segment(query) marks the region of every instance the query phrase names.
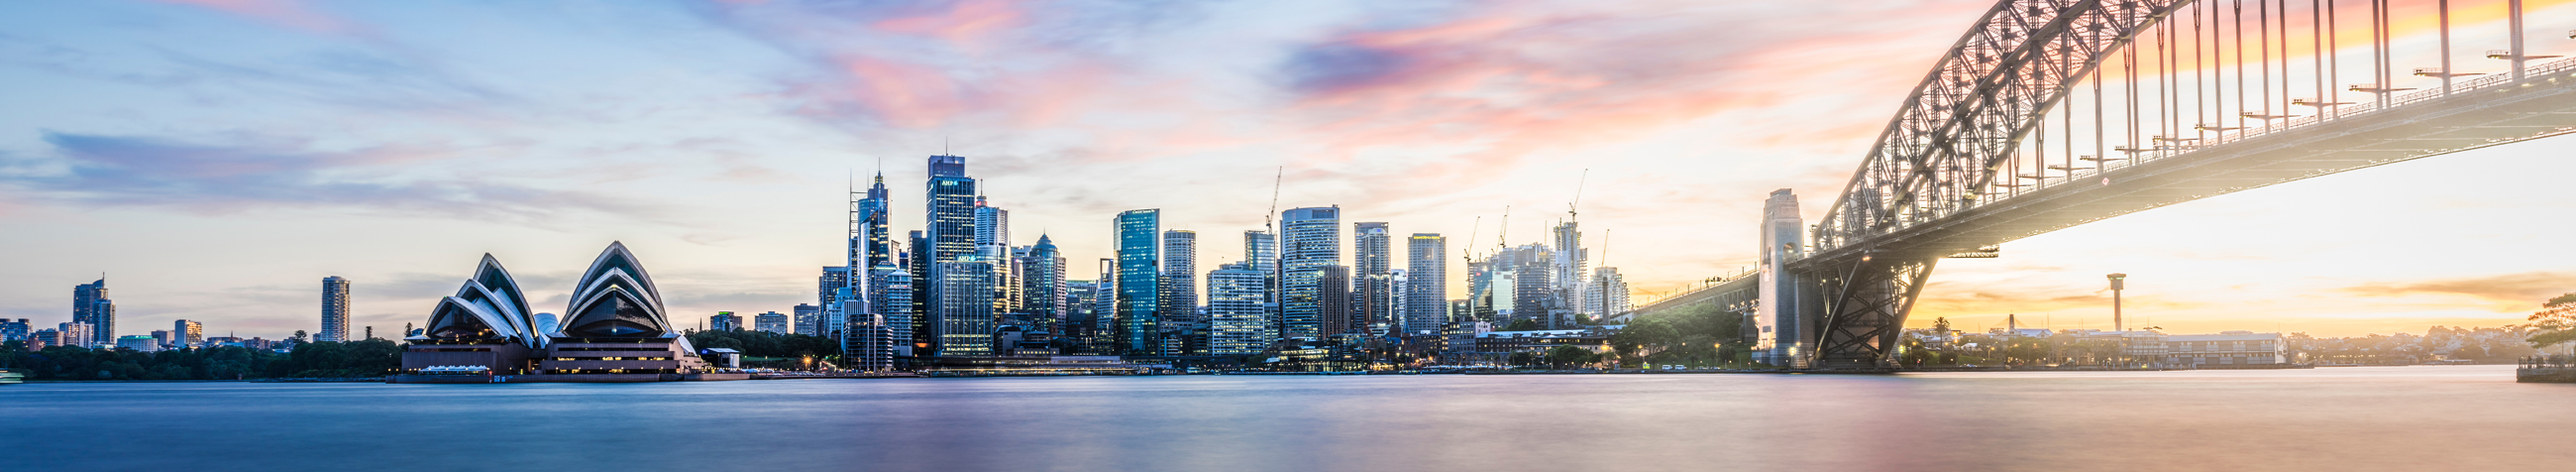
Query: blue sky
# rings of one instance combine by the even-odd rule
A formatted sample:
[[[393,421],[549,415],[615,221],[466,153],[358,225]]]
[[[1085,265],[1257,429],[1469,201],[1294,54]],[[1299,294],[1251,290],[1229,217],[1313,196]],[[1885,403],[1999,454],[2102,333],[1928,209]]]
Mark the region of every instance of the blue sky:
[[[1236,231],[1261,227],[1274,169],[1286,168],[1280,207],[1343,205],[1352,221],[1388,221],[1396,233],[1443,232],[1458,246],[1533,242],[1564,210],[1588,168],[1580,219],[1644,296],[1750,264],[1760,198],[1775,188],[1797,189],[1810,213],[1822,211],[1911,85],[1988,1],[1644,2],[998,2],[330,2],[202,0],[7,3],[0,14],[0,240],[0,316],[67,322],[68,288],[107,273],[121,308],[120,334],[139,334],[184,317],[250,336],[312,328],[322,276],[354,279],[359,323],[390,331],[418,320],[488,252],[500,256],[548,311],[560,311],[570,278],[609,241],[625,241],[655,272],[677,314],[782,311],[812,299],[816,268],[835,261],[847,180],[883,169],[895,194],[897,229],[917,228],[924,155],[963,154],[998,206],[1012,209],[1019,245],[1049,234],[1079,267],[1108,254],[1109,218],[1122,209],[1164,208],[1167,227],[1202,233],[1201,268],[1235,260]],[[2051,320],[2107,318],[2101,273],[2132,273],[2131,313],[2180,332],[2273,328],[2338,335],[2516,322],[2546,296],[2576,289],[2559,215],[2576,203],[2553,179],[2576,171],[2555,139],[2377,168],[2169,207],[2006,244],[2004,259],[1945,261],[1916,321],[1944,315],[1972,325],[2018,312]],[[2560,2],[2534,2],[2535,25],[2574,18]],[[2535,49],[2576,53],[2576,43],[2535,32]]]

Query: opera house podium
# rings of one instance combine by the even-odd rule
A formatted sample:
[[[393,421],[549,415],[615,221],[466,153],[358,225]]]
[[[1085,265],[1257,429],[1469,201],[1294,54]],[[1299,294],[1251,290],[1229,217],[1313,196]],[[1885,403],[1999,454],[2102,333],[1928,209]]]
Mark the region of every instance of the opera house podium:
[[[401,372],[388,378],[391,383],[648,382],[693,379],[708,368],[687,339],[671,327],[658,292],[647,273],[622,243],[612,243],[592,264],[574,288],[571,305],[561,320],[549,314],[530,312],[525,294],[492,255],[485,255],[480,266],[455,296],[443,298],[432,312],[427,327],[408,334]]]

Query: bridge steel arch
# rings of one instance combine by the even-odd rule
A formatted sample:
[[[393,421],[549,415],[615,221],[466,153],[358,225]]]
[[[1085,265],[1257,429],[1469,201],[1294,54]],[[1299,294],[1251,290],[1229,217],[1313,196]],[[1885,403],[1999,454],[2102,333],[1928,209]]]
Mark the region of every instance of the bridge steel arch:
[[[1874,237],[1975,207],[2009,160],[2050,109],[2064,101],[2071,89],[2115,52],[2129,46],[2139,34],[2189,4],[2189,0],[2003,0],[1987,12],[1917,86],[1814,232],[1812,250],[1800,264],[1823,290],[1809,291],[1815,350],[1799,355],[1810,368],[1872,368],[1888,366],[1905,317],[1943,252],[1940,248],[1879,248],[1872,244]]]

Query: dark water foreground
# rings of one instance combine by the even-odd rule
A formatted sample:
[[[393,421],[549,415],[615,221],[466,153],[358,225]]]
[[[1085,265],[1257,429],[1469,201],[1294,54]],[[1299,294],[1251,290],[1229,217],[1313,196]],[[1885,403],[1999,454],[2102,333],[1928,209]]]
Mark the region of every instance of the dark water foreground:
[[[2576,384],[2516,384],[2511,366],[2333,368],[2277,371],[1965,373],[1887,375],[1249,376],[819,380],[630,384],[419,385],[200,383],[97,383],[0,385],[0,471],[89,470],[1579,470],[2576,470]]]

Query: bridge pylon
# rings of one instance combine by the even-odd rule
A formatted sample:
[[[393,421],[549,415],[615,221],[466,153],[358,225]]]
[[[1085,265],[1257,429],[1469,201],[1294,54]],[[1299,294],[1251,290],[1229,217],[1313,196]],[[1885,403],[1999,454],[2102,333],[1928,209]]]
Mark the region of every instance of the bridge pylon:
[[[1818,369],[1878,369],[1895,367],[1894,354],[1907,316],[1940,257],[1879,257],[1866,255],[1852,260],[1812,264],[1801,278],[1812,286],[1802,292],[1813,295],[1803,305],[1808,313],[1801,318],[1813,320],[1816,349],[1808,355],[1806,364]]]

